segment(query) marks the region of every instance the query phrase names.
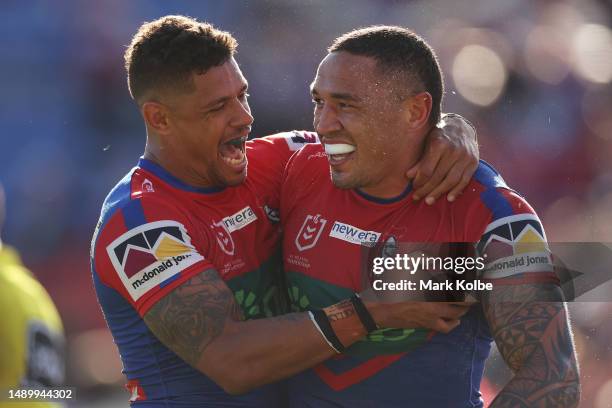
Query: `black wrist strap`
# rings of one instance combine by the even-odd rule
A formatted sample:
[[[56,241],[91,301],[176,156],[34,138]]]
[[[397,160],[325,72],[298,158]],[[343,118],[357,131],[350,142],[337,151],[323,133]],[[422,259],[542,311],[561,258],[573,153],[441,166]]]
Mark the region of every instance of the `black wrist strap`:
[[[368,334],[378,329],[379,329],[372,316],[367,309],[358,293],[355,293],[350,299],[357,314],[361,322],[365,328]]]
[[[342,353],[345,349],[344,345],[341,343],[333,329],[325,311],[318,309],[320,310],[314,310],[309,312],[311,319],[328,344],[338,353]]]

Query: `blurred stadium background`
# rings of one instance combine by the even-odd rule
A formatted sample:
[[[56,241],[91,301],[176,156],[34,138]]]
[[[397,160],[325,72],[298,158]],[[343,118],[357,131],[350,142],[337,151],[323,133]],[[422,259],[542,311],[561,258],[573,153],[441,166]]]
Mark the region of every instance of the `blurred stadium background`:
[[[525,195],[540,214],[551,241],[612,242],[612,3],[608,0],[535,1],[531,0],[401,1],[382,0],[326,1],[200,1],[180,2],[134,0],[82,1],[3,1],[0,7],[0,81],[1,155],[0,180],[6,188],[8,213],[3,241],[18,248],[24,260],[50,292],[62,315],[69,343],[68,384],[78,388],[76,407],[127,407],[128,393],[124,390],[119,359],[96,302],[89,273],[89,243],[105,194],[136,162],[143,149],[145,133],[139,113],[129,98],[121,55],[140,24],[166,14],[185,14],[210,22],[235,34],[240,43],[238,60],[250,83],[251,103],[255,118],[253,137],[296,128],[311,128],[311,102],[307,89],[327,45],[336,36],[355,27],[372,24],[397,24],[407,26],[424,36],[436,49],[446,76],[445,110],[463,114],[477,125],[483,157],[499,169],[507,181]],[[583,407],[612,407],[612,302],[578,302],[570,305],[582,372]],[[488,402],[509,377],[500,357],[492,355],[482,388]]]

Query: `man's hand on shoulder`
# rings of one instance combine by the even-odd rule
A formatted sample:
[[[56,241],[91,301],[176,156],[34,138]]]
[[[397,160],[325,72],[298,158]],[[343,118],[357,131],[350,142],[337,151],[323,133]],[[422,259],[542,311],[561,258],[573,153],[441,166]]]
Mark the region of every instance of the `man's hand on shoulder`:
[[[479,154],[475,128],[464,118],[456,114],[444,114],[442,119],[434,129],[428,135],[423,155],[420,161],[407,171],[406,177],[412,180],[413,188],[413,199],[418,200],[425,197],[427,204],[432,204],[442,195],[448,192],[448,200],[453,201],[464,190],[478,166]]]

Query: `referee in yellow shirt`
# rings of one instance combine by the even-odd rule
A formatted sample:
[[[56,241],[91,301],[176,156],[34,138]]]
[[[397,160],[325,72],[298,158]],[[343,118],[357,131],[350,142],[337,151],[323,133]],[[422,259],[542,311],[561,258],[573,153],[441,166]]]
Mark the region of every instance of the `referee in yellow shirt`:
[[[13,249],[2,244],[0,239],[0,393],[0,408],[11,407],[27,407],[37,408],[56,407],[61,405],[45,402],[34,402],[30,399],[26,404],[9,402],[8,391],[27,388],[44,388],[62,386],[64,379],[64,339],[62,323],[56,308],[45,289],[23,265],[17,252]],[[0,184],[0,228],[2,224],[4,212],[4,195]]]

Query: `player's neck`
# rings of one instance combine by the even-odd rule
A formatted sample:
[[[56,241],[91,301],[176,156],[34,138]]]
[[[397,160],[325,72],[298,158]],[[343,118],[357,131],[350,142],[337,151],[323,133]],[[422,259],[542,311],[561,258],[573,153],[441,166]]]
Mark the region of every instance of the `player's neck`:
[[[386,172],[384,177],[382,177],[378,183],[360,188],[358,189],[362,192],[370,196],[386,200],[396,198],[405,193],[412,181],[406,178],[406,173],[416,162],[416,160],[407,160],[402,166],[397,166],[390,171]]]
[[[401,177],[387,177],[382,181],[375,185],[359,188],[359,191],[373,197],[387,200],[398,197],[404,193],[411,182],[405,178],[404,174],[401,174]]]
[[[405,193],[411,182],[406,176],[407,171],[419,161],[423,153],[423,144],[416,149],[407,147],[396,153],[394,158],[389,157],[386,162],[395,164],[384,171],[384,174],[377,183],[365,187],[359,188],[360,191],[370,196],[386,200],[395,198]]]
[[[203,177],[191,166],[187,160],[183,160],[181,156],[169,151],[166,149],[160,149],[148,143],[146,144],[143,157],[148,160],[152,161],[160,166],[174,177],[187,185],[198,188],[205,188],[214,187],[212,183],[205,177]]]

